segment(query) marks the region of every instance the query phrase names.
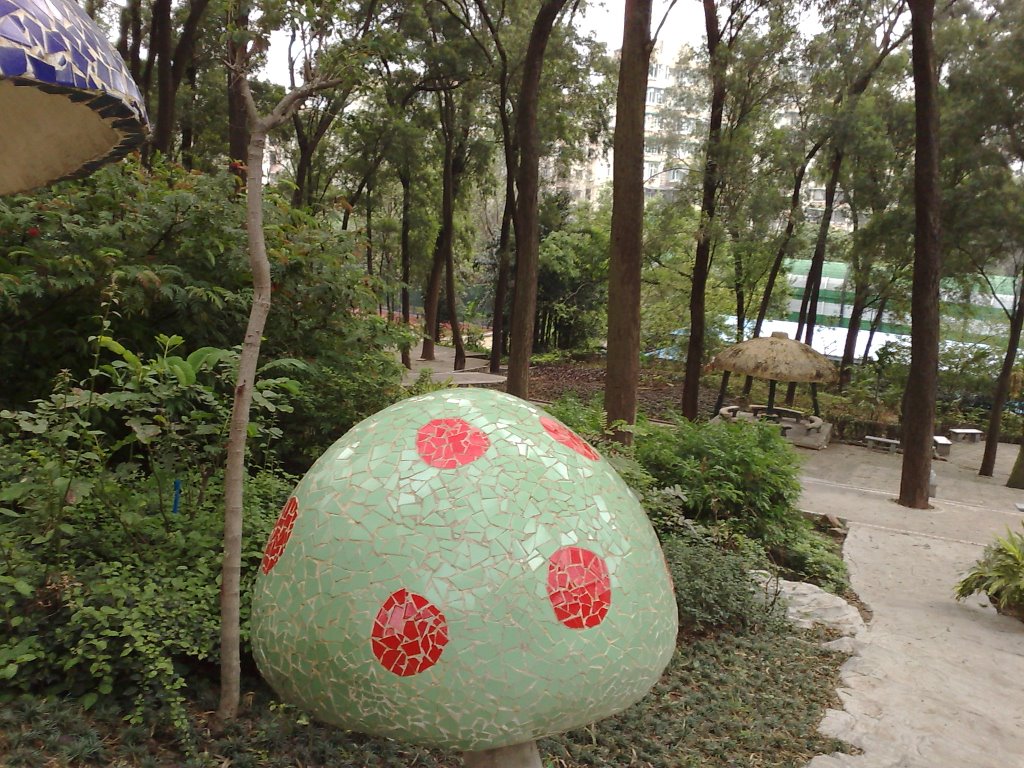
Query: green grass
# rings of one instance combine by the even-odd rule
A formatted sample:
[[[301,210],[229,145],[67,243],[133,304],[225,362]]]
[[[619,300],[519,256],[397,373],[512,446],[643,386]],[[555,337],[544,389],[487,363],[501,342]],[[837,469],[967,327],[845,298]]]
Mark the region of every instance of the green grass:
[[[822,635],[777,627],[757,633],[683,639],[672,663],[652,693],[625,712],[591,726],[540,741],[545,768],[578,768],[584,766],[625,766],[668,768],[746,766],[801,766],[815,755],[844,749],[842,743],[819,736],[816,725],[833,701],[840,656],[821,648]],[[291,707],[279,705],[262,689],[246,695],[243,715],[218,733],[211,726],[210,716],[216,705],[216,689],[204,680],[190,698],[194,741],[191,758],[171,738],[169,726],[128,726],[103,702],[87,714],[71,702],[41,698],[4,704],[0,709],[0,766],[167,768],[171,766],[230,766],[234,768],[409,768],[458,768],[460,757],[347,733],[313,722]]]

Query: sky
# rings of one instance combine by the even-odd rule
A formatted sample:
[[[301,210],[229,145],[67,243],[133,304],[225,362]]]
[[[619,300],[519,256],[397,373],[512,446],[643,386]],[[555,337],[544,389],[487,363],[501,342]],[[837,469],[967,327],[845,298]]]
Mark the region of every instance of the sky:
[[[685,44],[696,46],[703,44],[704,27],[703,6],[699,0],[677,0],[662,30],[659,40],[668,50],[676,50]],[[624,2],[620,0],[591,0],[578,23],[579,28],[588,32],[593,32],[598,41],[605,43],[612,52],[621,47],[624,16]],[[287,64],[288,33],[279,32],[271,35],[271,44],[268,54],[268,64],[263,74],[277,84],[288,85]],[[652,26],[657,27],[664,15],[669,3],[664,0],[655,0]]]
[[[677,49],[685,45],[697,46],[703,43],[704,29],[703,4],[697,0],[677,0],[662,29],[659,40],[666,48]],[[611,52],[621,47],[624,17],[624,2],[611,0],[592,0],[579,26],[585,30],[594,32],[598,40],[607,44]],[[652,18],[652,31],[657,28],[670,4],[663,0],[656,0]]]

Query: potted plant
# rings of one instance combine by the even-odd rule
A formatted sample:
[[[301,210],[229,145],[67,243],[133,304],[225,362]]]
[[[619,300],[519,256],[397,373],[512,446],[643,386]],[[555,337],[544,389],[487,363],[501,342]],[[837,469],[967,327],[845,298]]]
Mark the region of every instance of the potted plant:
[[[987,547],[983,555],[956,587],[955,593],[958,600],[963,600],[978,592],[985,592],[998,612],[1024,621],[1024,535],[1007,530],[1007,536],[997,538],[995,542]]]

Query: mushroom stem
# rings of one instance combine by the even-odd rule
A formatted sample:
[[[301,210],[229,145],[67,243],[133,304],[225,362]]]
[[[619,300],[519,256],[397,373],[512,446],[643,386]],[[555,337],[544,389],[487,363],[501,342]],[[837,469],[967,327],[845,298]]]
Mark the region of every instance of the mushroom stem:
[[[538,749],[535,740],[524,743],[493,749],[463,753],[465,768],[542,768]]]

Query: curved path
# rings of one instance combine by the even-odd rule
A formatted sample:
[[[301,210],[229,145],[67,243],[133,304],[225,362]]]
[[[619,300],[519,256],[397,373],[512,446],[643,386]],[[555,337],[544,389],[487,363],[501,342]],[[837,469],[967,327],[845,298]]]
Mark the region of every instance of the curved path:
[[[992,539],[1010,527],[1019,530],[1024,516],[1014,505],[1024,500],[1024,492],[1003,487],[1018,448],[1012,445],[1001,445],[994,479],[977,477],[983,445],[955,443],[949,461],[934,463],[938,484],[933,510],[912,510],[896,505],[902,457],[855,446],[834,445],[821,452],[800,452],[804,462],[802,507],[810,512],[837,516],[850,522],[844,552],[854,588],[874,614],[866,629],[854,639],[855,654],[843,665],[839,694],[843,709],[828,711],[820,729],[859,748],[861,754],[818,756],[808,768],[1024,768],[1024,623],[997,615],[980,594],[960,604],[952,596],[953,586]]]

